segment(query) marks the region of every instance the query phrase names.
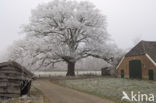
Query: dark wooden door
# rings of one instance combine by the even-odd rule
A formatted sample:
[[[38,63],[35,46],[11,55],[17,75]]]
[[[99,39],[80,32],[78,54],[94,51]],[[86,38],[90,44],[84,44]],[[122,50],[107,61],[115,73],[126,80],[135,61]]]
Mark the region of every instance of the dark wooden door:
[[[149,80],[154,80],[154,74],[153,70],[149,70]]]
[[[142,79],[142,75],[141,62],[140,60],[131,60],[133,61],[129,61],[129,72],[130,78]]]
[[[124,78],[124,70],[121,70],[121,78]]]

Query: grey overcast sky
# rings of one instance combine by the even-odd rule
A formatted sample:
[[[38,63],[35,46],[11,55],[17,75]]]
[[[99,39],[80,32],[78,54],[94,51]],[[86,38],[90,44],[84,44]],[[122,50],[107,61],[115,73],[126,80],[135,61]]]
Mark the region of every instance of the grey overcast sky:
[[[156,0],[87,0],[95,4],[97,8],[101,10],[103,14],[107,16],[108,30],[109,34],[111,34],[112,38],[115,42],[120,48],[125,49],[131,47],[133,44],[133,40],[137,38],[139,38],[145,40],[156,41]],[[0,0],[0,50],[3,50],[15,40],[17,40],[23,37],[23,35],[20,35],[20,26],[27,23],[31,14],[31,9],[35,8],[37,5],[42,3],[52,1],[50,0]]]

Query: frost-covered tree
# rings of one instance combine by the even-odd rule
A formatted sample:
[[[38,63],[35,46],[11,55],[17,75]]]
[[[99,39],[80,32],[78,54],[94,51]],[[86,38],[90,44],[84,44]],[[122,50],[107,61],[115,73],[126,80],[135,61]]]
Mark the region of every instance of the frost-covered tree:
[[[52,56],[50,56],[51,52],[50,52],[51,50],[47,44],[45,44],[45,40],[44,39],[40,39],[35,37],[28,37],[23,39],[22,39],[14,42],[11,46],[9,46],[5,53],[5,58],[3,55],[3,60],[12,60],[17,62],[24,66],[33,71],[36,70],[37,70],[43,67],[44,68],[48,67],[47,66],[46,63],[49,62],[51,63],[52,58],[47,58]]]
[[[50,59],[52,61],[48,63],[53,63],[61,61],[65,61],[68,65],[67,77],[68,76],[73,76],[75,75],[74,71],[76,62],[81,59],[90,56],[96,56],[95,54],[99,52],[104,52],[102,53],[106,55],[102,55],[105,60],[108,61],[110,60],[110,55],[107,55],[109,46],[106,43],[108,39],[108,34],[106,30],[106,24],[105,17],[92,3],[88,2],[80,2],[64,0],[55,0],[53,1],[45,4],[39,5],[36,9],[32,10],[32,15],[30,21],[30,23],[24,26],[24,31],[26,35],[30,38],[35,37],[41,40],[44,40],[42,47],[46,48],[45,50],[40,48],[37,52],[41,54],[46,54],[46,56],[44,55],[41,59],[43,64],[46,60],[46,59]]]
[[[36,63],[37,59],[36,61],[37,55],[38,55],[36,51],[37,51],[38,48],[40,48],[40,44],[41,43],[37,42],[41,40],[38,40],[35,38],[31,39],[24,39],[16,41],[10,46],[8,48],[5,54],[5,58],[4,59],[8,60],[12,60],[17,62],[25,66],[30,69],[31,69],[32,65]]]

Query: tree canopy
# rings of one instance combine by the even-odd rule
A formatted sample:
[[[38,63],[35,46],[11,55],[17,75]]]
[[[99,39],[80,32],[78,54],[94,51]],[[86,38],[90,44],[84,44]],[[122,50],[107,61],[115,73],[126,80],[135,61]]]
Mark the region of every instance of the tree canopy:
[[[91,56],[98,58],[101,58],[108,62],[109,62],[113,59],[112,49],[110,45],[108,45],[109,37],[106,27],[107,27],[106,19],[104,15],[91,3],[82,1],[80,2],[64,0],[54,0],[54,1],[47,3],[39,5],[36,9],[32,10],[32,15],[29,23],[23,26],[23,31],[26,35],[26,38],[18,43],[18,48],[12,50],[21,53],[14,53],[18,55],[14,57],[16,60],[18,57],[22,58],[19,55],[22,54],[24,58],[32,58],[32,60],[30,59],[29,62],[30,65],[38,64],[47,66],[52,65],[57,62],[64,61],[68,64],[68,70],[67,75],[70,76],[74,76],[75,63],[79,60],[86,57]],[[37,67],[40,68],[40,66]]]

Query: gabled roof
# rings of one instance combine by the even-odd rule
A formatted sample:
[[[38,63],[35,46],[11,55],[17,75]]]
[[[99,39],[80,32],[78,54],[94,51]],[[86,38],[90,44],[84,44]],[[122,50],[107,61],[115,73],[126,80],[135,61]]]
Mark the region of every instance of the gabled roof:
[[[136,56],[148,54],[153,60],[154,61],[156,62],[156,41],[140,41],[139,43],[126,54],[125,57]]]
[[[0,68],[9,66],[14,67],[20,70],[26,74],[27,76],[28,74],[28,77],[32,78],[33,77],[33,73],[32,73],[29,71],[27,69],[16,62],[12,61],[10,61],[6,62],[0,63]]]

